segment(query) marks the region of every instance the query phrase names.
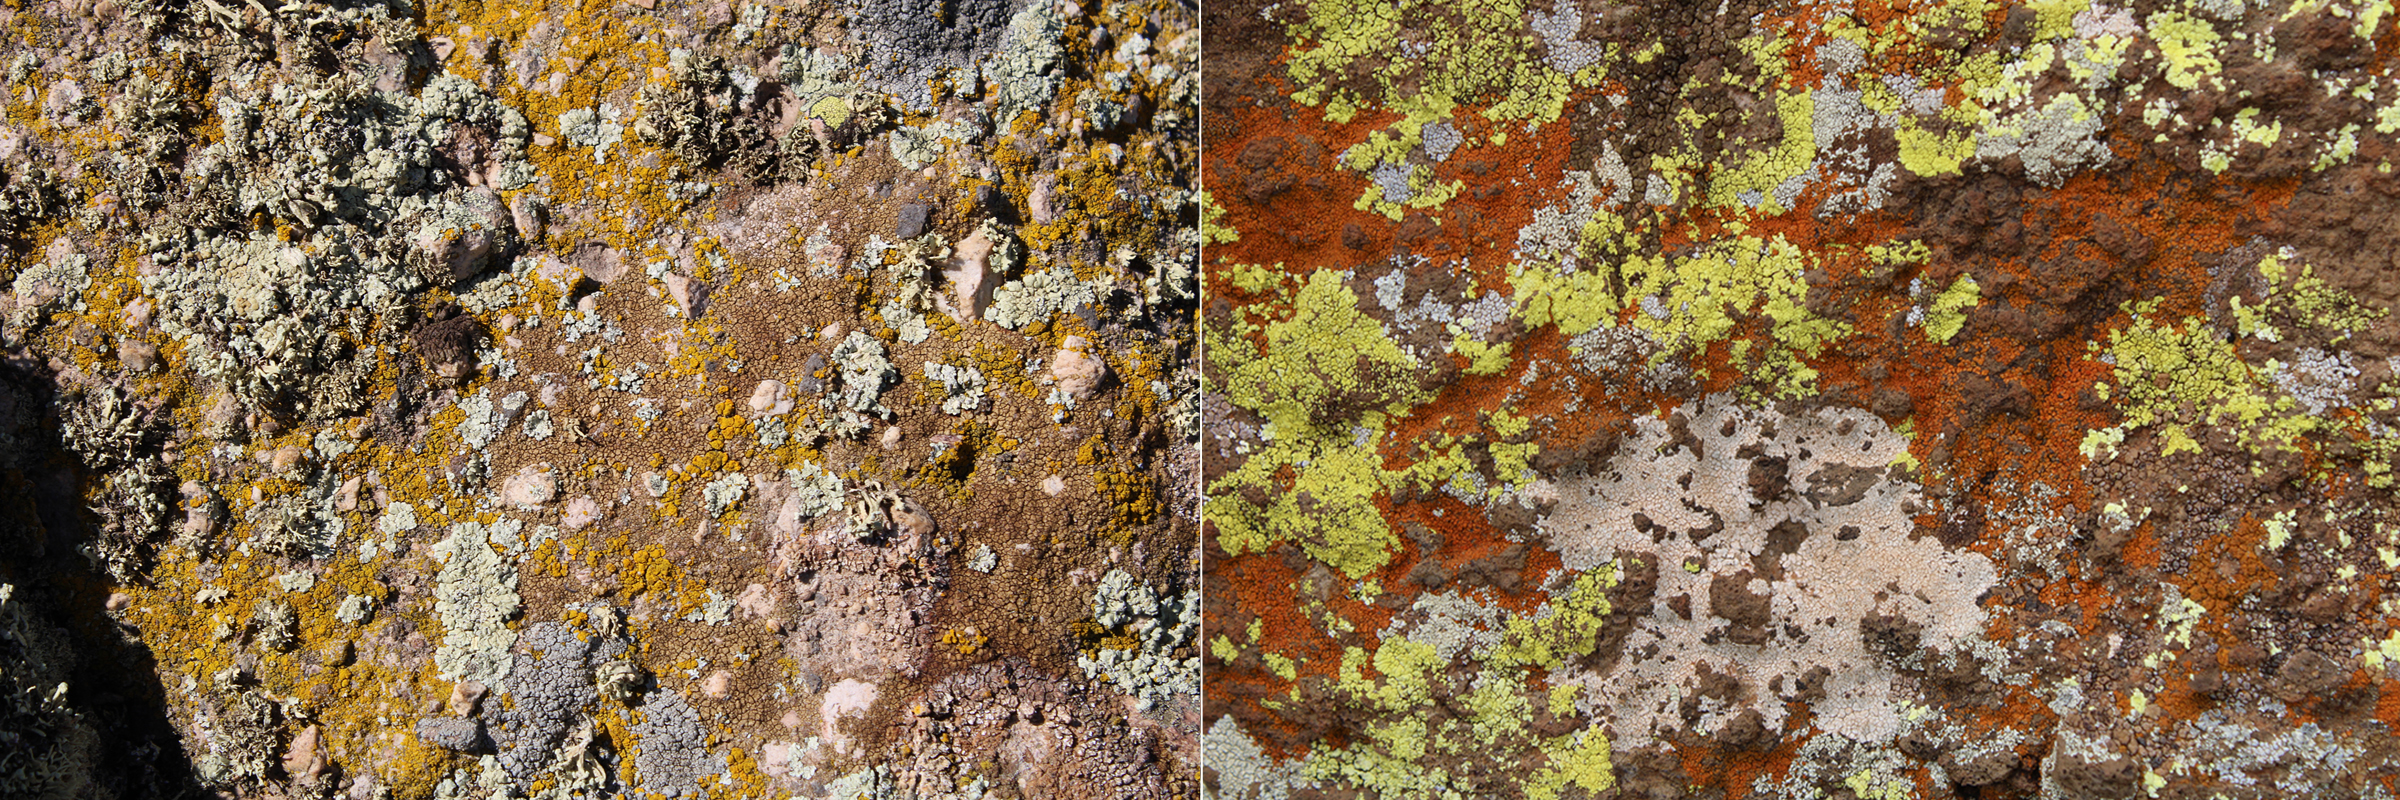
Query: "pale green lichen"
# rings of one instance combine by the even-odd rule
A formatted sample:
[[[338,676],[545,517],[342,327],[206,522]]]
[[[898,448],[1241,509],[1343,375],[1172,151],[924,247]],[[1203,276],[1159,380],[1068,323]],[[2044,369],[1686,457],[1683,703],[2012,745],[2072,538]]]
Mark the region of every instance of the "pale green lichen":
[[[1145,711],[1176,700],[1197,701],[1200,685],[1200,658],[1176,658],[1173,652],[1195,640],[1200,621],[1198,592],[1189,590],[1180,597],[1163,596],[1122,570],[1111,570],[1095,588],[1091,603],[1095,623],[1110,630],[1125,632],[1136,644],[1131,650],[1104,646],[1095,653],[1078,656],[1078,664],[1088,678],[1107,678],[1119,691],[1135,699],[1137,710]]]
[[[843,485],[840,477],[826,470],[815,462],[805,462],[798,467],[786,470],[786,481],[790,488],[791,494],[785,505],[800,519],[813,519],[841,508],[844,497]]]
[[[1933,298],[1926,308],[1924,319],[1924,329],[1929,340],[1937,344],[1947,344],[1960,332],[1966,321],[1966,312],[1980,301],[1980,288],[1971,275],[1962,273],[1950,286]]]
[[[749,487],[749,479],[744,473],[735,472],[723,475],[711,481],[704,486],[702,493],[709,517],[716,517],[737,506],[744,497]]]
[[[838,371],[840,382],[839,391],[828,393],[828,401],[838,404],[837,409],[882,416],[889,413],[880,400],[883,391],[896,379],[897,373],[887,356],[884,344],[860,331],[853,331],[831,352],[831,358]]]
[[[470,521],[451,525],[449,536],[434,545],[431,553],[442,562],[435,591],[436,611],[443,624],[442,640],[433,657],[442,677],[452,680],[475,680],[489,686],[501,685],[512,665],[511,648],[516,638],[505,622],[517,612],[519,601],[516,568],[491,547],[491,532],[484,523]]]
[[[1237,502],[1211,503],[1206,511],[1227,551],[1238,555],[1288,540],[1355,579],[1386,564],[1397,541],[1372,500],[1390,480],[1370,445],[1388,418],[1422,401],[1424,393],[1414,382],[1418,362],[1390,339],[1381,323],[1363,314],[1340,273],[1327,270],[1311,273],[1291,301],[1293,316],[1257,328],[1258,344],[1227,330],[1208,330],[1208,346],[1221,360],[1222,390],[1231,402],[1263,416],[1266,447],[1209,488],[1213,495],[1236,494],[1245,486],[1269,486],[1276,472],[1289,466],[1298,473],[1289,491],[1271,491],[1265,508]],[[1320,422],[1318,410],[1333,402],[1356,406],[1360,412],[1336,425]]]
[[[1023,278],[1009,281],[995,290],[992,305],[984,311],[985,319],[1012,330],[1051,319],[1053,315],[1096,303],[1108,287],[1104,280],[1078,281],[1071,270],[1063,266],[1055,265],[1042,270],[1026,274]]]
[[[982,372],[971,366],[966,367],[927,361],[922,367],[926,378],[942,388],[943,396],[940,407],[945,413],[955,416],[964,412],[981,408],[985,400],[987,381]]]
[[[597,108],[575,108],[560,114],[556,122],[562,139],[578,145],[593,148],[594,164],[606,164],[608,149],[622,141],[622,136],[626,128],[620,121],[618,111],[611,105],[603,103]]]

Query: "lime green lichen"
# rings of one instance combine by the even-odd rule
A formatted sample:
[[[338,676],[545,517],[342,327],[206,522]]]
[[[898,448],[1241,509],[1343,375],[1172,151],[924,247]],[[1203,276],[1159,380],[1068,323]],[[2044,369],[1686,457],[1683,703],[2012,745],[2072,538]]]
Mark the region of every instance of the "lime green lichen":
[[[2400,663],[2400,630],[2395,630],[2379,643],[2370,643],[2365,649],[2365,661],[2370,669],[2379,669],[2387,664]]]
[[[1540,737],[1527,726],[1537,701],[1555,715],[1571,714],[1581,685],[1561,682],[1545,690],[1529,686],[1529,668],[1556,669],[1571,655],[1590,651],[1609,608],[1604,592],[1615,583],[1615,570],[1605,567],[1580,576],[1562,599],[1530,615],[1510,619],[1503,643],[1473,663],[1471,675],[1462,678],[1435,645],[1402,637],[1385,638],[1370,655],[1363,647],[1346,648],[1335,689],[1378,720],[1359,727],[1364,734],[1341,748],[1320,746],[1309,752],[1302,774],[1323,784],[1358,788],[1383,797],[1467,797],[1490,788],[1427,763],[1428,754],[1472,760],[1498,753],[1537,751],[1544,761],[1522,784],[1528,797],[1558,798],[1569,785],[1593,794],[1614,787],[1610,740],[1597,724],[1559,736]],[[1453,713],[1437,718],[1425,712],[1437,705]]]
[[[1223,662],[1231,662],[1239,658],[1242,651],[1229,637],[1220,634],[1210,639],[1210,653]]]
[[[2315,428],[2314,418],[2289,414],[2294,404],[2288,397],[2278,398],[2264,379],[2240,357],[2233,344],[2215,336],[2199,317],[2183,320],[2182,329],[2151,319],[2159,300],[2128,303],[2132,323],[2110,334],[2107,352],[2115,358],[2115,384],[2123,394],[2124,426],[2128,431],[2156,425],[2165,442],[2164,454],[2201,451],[2191,429],[2197,425],[2224,425],[2248,432],[2250,442],[2288,446],[2294,438]],[[2262,423],[2273,423],[2269,428],[2257,429]]]
[[[1352,170],[1364,172],[1384,163],[1401,164],[1423,141],[1423,127],[1433,122],[1450,118],[1456,109],[1457,100],[1451,96],[1436,94],[1398,98],[1391,109],[1402,117],[1386,129],[1372,132],[1365,141],[1353,145],[1341,154],[1341,163]]]
[[[1518,444],[1492,443],[1487,447],[1495,463],[1495,477],[1504,485],[1511,488],[1519,488],[1531,482],[1536,476],[1530,466],[1531,459],[1539,452],[1538,443],[1526,442]]]
[[[1544,751],[1550,758],[1550,764],[1535,772],[1526,789],[1528,797],[1534,800],[1557,800],[1562,789],[1571,784],[1596,797],[1615,786],[1610,742],[1604,731],[1594,726],[1560,738],[1567,742],[1561,747],[1556,740]]]
[[[2115,364],[2114,388],[2102,385],[2103,396],[2121,392],[2125,431],[2155,426],[2164,441],[2164,454],[2201,451],[2193,429],[2202,425],[2230,428],[2243,446],[2253,449],[2295,449],[2304,438],[2343,424],[2324,415],[2301,412],[2295,399],[2275,384],[2281,363],[2272,359],[2258,366],[2241,359],[2236,343],[2219,336],[2201,317],[2188,317],[2174,325],[2155,319],[2159,299],[2126,303],[2130,324],[2111,333],[2105,351]],[[2368,308],[2316,276],[2309,264],[2290,265],[2290,256],[2280,254],[2264,257],[2257,268],[2267,287],[2260,305],[2232,301],[2236,334],[2268,342],[2281,341],[2293,326],[2317,329],[2336,343],[2378,320],[2384,312]]]
[[[2237,139],[2253,142],[2265,147],[2273,147],[2281,138],[2283,128],[2280,121],[2262,123],[2258,122],[2259,108],[2245,108],[2237,113],[2231,130]]]
[[[1277,675],[1287,682],[1297,680],[1298,675],[1296,662],[1291,658],[1282,654],[1268,653],[1262,658],[1270,672]]]
[[[1564,597],[1545,606],[1545,610],[1526,617],[1511,618],[1507,623],[1503,641],[1492,653],[1491,662],[1498,665],[1557,669],[1568,656],[1590,652],[1612,608],[1605,592],[1618,582],[1613,566],[1605,565],[1578,576]]]
[[[2201,78],[2217,74],[2222,67],[2214,54],[2221,37],[2205,20],[2175,11],[2161,11],[2151,15],[2148,20],[2149,32],[2167,65],[2163,77],[2172,85],[2185,90],[2198,89]]]
[[[1462,328],[1454,339],[1453,348],[1456,353],[1466,359],[1467,363],[1463,370],[1466,374],[1484,376],[1497,374],[1506,368],[1510,360],[1511,343],[1486,344]]]
[[[1387,417],[1422,402],[1424,393],[1413,379],[1419,364],[1389,338],[1381,323],[1363,314],[1340,272],[1323,270],[1310,274],[1291,301],[1292,318],[1259,326],[1257,343],[1232,331],[1210,329],[1206,340],[1212,356],[1221,359],[1224,393],[1233,404],[1258,413],[1266,422],[1261,434],[1267,446],[1210,488],[1217,495],[1237,494],[1245,487],[1257,487],[1271,498],[1263,508],[1246,503],[1212,503],[1207,511],[1227,552],[1238,555],[1288,540],[1354,579],[1383,567],[1398,542],[1372,499],[1387,488],[1388,478],[1370,444],[1378,437]],[[1340,420],[1322,420],[1321,410],[1330,405],[1358,411]],[[1288,469],[1291,473],[1288,485],[1277,474]]]
[[[2088,460],[2099,461],[2113,458],[2125,437],[2125,429],[2117,427],[2110,427],[2087,432],[2078,447],[2079,452]]]
[[[2034,0],[2026,5],[2036,13],[2034,27],[2033,38],[2038,41],[2064,39],[2075,34],[2072,24],[2073,16],[2091,9],[2091,0]]]
[[[1717,241],[1692,255],[1668,257],[1636,257],[1623,267],[1631,296],[1656,298],[1656,310],[1633,315],[1633,324],[1684,350],[1725,340],[1746,314],[1766,304],[1776,313],[1775,336],[1810,352],[1847,331],[1847,325],[1805,314],[1805,254],[1780,236],[1771,242],[1747,236]]]
[[[1606,276],[1592,272],[1581,272],[1563,275],[1542,265],[1520,262],[1512,267],[1511,284],[1517,304],[1516,316],[1531,328],[1555,323],[1563,335],[1576,336],[1598,327],[1613,326],[1621,305],[1609,290]]]
[[[1775,200],[1771,189],[1809,169],[1816,158],[1813,123],[1814,101],[1809,91],[1802,89],[1776,95],[1777,115],[1783,129],[1781,139],[1774,149],[1758,153],[1737,167],[1718,173],[1708,188],[1708,206],[1729,207],[1739,204],[1742,194],[1753,192],[1763,195],[1761,210],[1769,216],[1783,211]]]
[[[1209,192],[1203,190],[1196,193],[1201,215],[1201,228],[1204,243],[1210,245],[1235,243],[1240,240],[1239,232],[1233,228],[1223,224],[1221,220],[1225,213],[1223,207],[1215,201]]]
[[[1480,487],[1474,481],[1475,467],[1461,446],[1462,442],[1454,436],[1436,433],[1418,442],[1413,464],[1393,475],[1392,486],[1411,486],[1421,490],[1445,490],[1464,495],[1474,494]]]
[[[1479,0],[1458,4],[1417,0],[1312,0],[1286,31],[1295,43],[1287,56],[1288,74],[1298,88],[1291,99],[1303,106],[1322,106],[1326,120],[1344,125],[1368,108],[1398,113],[1400,120],[1343,151],[1343,165],[1362,172],[1384,164],[1405,165],[1408,155],[1421,143],[1424,125],[1450,117],[1461,103],[1482,103],[1482,117],[1497,123],[1547,124],[1558,120],[1573,84],[1596,84],[1601,72],[1591,67],[1572,77],[1546,65],[1532,46],[1508,46],[1509,42],[1527,39],[1524,4],[1518,0]],[[1398,220],[1410,208],[1439,208],[1463,190],[1463,181],[1439,181],[1422,164],[1410,167],[1409,198],[1389,198],[1372,181],[1354,206]],[[1352,77],[1369,78],[1379,89],[1369,96],[1348,87]],[[1504,125],[1489,134],[1495,143],[1505,143],[1509,132]]]
[[[2348,335],[2365,329],[2387,313],[2361,305],[2354,298],[2315,275],[2313,265],[2299,264],[2296,269],[2289,263],[2291,257],[2281,254],[2270,254],[2261,260],[2257,270],[2268,280],[2267,298],[2287,304],[2294,318],[2306,321],[2309,325],[2337,333],[2333,341],[2338,342]]]
[[[1844,780],[1844,785],[1850,788],[1855,795],[1863,800],[1907,800],[1914,795],[1913,784],[1904,778],[1895,776],[1879,776],[1873,770],[1863,769]]]
[[[1899,161],[1902,167],[1921,177],[1962,174],[1961,164],[1976,153],[1976,140],[1971,130],[1946,135],[1925,129],[1912,117],[1903,117],[1895,129],[1899,150]]]
[[[1245,264],[1231,264],[1223,267],[1218,271],[1232,287],[1246,292],[1257,293],[1264,292],[1278,285],[1284,276],[1281,272],[1261,265]]]
[[[1971,275],[1961,274],[1948,288],[1935,297],[1927,310],[1924,322],[1927,338],[1937,344],[1946,344],[1960,332],[1966,320],[1966,310],[1979,303],[1980,288]]]
[[[1520,319],[1533,326],[1555,323],[1568,336],[1616,323],[1620,315],[1664,344],[1654,362],[1680,358],[1736,336],[1739,326],[1758,315],[1769,322],[1765,346],[1747,351],[1747,372],[1784,398],[1804,395],[1812,388],[1818,372],[1802,361],[1854,332],[1848,324],[1815,314],[1806,306],[1808,254],[1782,237],[1735,236],[1714,241],[1691,253],[1655,256],[1633,255],[1624,259],[1615,276],[1626,286],[1622,294],[1613,291],[1608,277],[1586,273],[1561,274],[1547,263],[1519,264],[1510,278]]]
[[[1513,0],[1477,0],[1455,4],[1418,0],[1311,0],[1307,14],[1286,29],[1295,44],[1288,56],[1288,73],[1297,87],[1293,100],[1306,106],[1403,108],[1416,97],[1415,102],[1488,102],[1483,116],[1494,121],[1522,120],[1543,125],[1558,119],[1570,87],[1569,77],[1543,64],[1536,48],[1506,44],[1526,37],[1524,3]],[[1361,63],[1381,67],[1372,77],[1382,90],[1380,97],[1363,97],[1335,85]],[[1428,45],[1421,50],[1409,44],[1420,39]]]
[[[1354,209],[1380,214],[1396,221],[1403,217],[1407,209],[1429,209],[1441,207],[1464,190],[1464,181],[1455,179],[1445,183],[1432,180],[1430,169],[1419,165],[1411,167],[1409,179],[1410,193],[1406,199],[1397,202],[1386,199],[1382,187],[1371,181],[1364,192],[1353,204]]]
[[[1502,438],[1512,438],[1523,434],[1531,428],[1532,418],[1518,415],[1502,409],[1490,413],[1485,420],[1493,433]]]

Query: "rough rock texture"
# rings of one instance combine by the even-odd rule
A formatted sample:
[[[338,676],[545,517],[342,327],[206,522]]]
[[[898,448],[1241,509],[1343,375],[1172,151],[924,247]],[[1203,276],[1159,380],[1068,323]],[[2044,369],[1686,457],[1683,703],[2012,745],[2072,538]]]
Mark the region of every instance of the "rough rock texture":
[[[1206,784],[1216,798],[1371,797],[2390,797],[2400,790],[2400,538],[2393,496],[2400,288],[2393,247],[2400,19],[2382,2],[1576,3],[1206,3],[1205,552]]]
[[[859,796],[906,785],[914,796],[1031,797],[1137,789],[1153,797],[1197,796],[1197,673],[1161,668],[1132,683],[1083,668],[1131,631],[1095,620],[1094,592],[1106,574],[1180,598],[1198,584],[1198,37],[1195,7],[1175,0],[753,3],[134,2],[27,3],[1,10],[0,80],[0,490],[0,797],[482,798]],[[912,711],[937,685],[1000,666],[1076,707],[1072,731],[1040,731],[1041,747],[967,746],[941,761]],[[1049,358],[1073,337],[1111,378],[1060,404]],[[1196,659],[1196,635],[1146,637],[1160,664]],[[1019,214],[1047,186],[1041,220]]]

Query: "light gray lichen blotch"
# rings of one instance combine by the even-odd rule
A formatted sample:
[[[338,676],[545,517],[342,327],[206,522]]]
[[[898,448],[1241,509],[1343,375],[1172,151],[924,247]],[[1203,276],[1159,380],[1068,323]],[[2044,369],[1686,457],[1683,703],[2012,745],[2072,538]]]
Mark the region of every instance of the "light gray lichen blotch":
[[[475,680],[488,685],[501,685],[508,675],[513,661],[509,651],[516,638],[505,622],[517,613],[519,602],[516,569],[492,549],[485,525],[474,522],[452,524],[449,536],[433,546],[433,553],[442,563],[436,588],[436,609],[444,626],[442,641],[435,653],[435,663],[444,678],[452,680]]]

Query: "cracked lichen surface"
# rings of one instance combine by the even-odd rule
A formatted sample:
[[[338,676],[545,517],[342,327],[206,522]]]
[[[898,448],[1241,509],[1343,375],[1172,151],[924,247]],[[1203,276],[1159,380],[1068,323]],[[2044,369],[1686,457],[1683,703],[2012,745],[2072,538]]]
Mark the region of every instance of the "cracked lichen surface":
[[[1204,292],[1206,785],[1217,797],[2389,797],[2400,792],[2400,619],[2391,460],[2400,411],[2395,145],[2394,15],[2388,2],[1578,4],[1308,2],[1208,4]]]
[[[1192,797],[1200,736],[1197,675],[1197,14],[1178,2],[897,3],[201,3],[7,8],[0,158],[0,546],[0,772],[6,796],[440,797]]]

